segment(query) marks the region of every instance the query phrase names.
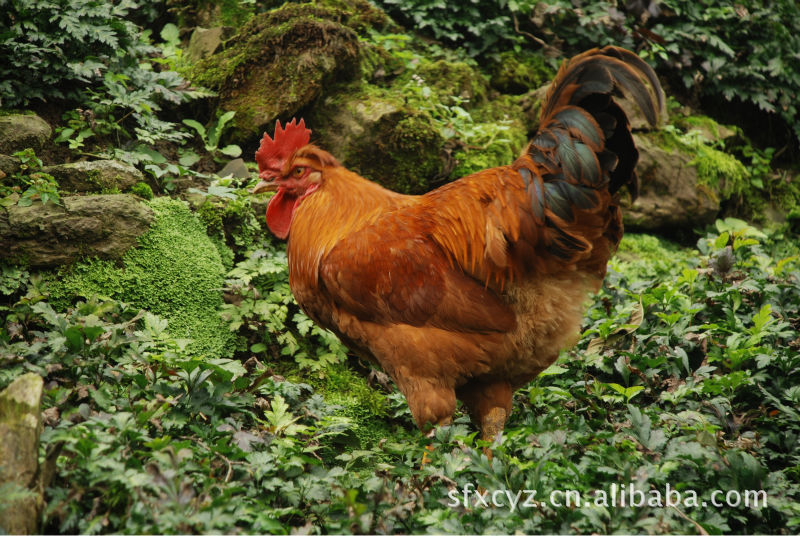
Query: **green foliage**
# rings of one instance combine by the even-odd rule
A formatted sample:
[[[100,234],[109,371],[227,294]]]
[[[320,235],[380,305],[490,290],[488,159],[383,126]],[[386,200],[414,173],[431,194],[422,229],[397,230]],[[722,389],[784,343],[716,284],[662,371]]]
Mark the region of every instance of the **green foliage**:
[[[28,148],[22,151],[17,152],[12,155],[20,160],[19,171],[9,178],[4,178],[0,184],[0,207],[13,205],[24,206],[30,206],[37,200],[44,204],[51,202],[55,204],[60,204],[60,197],[56,180],[52,175],[39,171],[42,167],[42,161],[37,157],[32,149]]]
[[[797,352],[800,266],[797,247],[781,238],[781,231],[762,232],[739,220],[727,219],[689,251],[645,235],[625,237],[622,256],[587,315],[586,330],[577,350],[571,351],[515,396],[513,413],[501,440],[491,445],[493,460],[487,459],[466,416],[457,413],[453,426],[439,428],[429,440],[414,429],[405,401],[396,391],[384,396],[340,360],[316,369],[300,367],[299,353],[328,344],[296,310],[287,292],[285,255],[270,243],[235,265],[228,288],[254,303],[242,305],[245,316],[230,315],[231,326],[267,347],[242,352],[249,362],[196,356],[168,330],[166,321],[138,308],[102,298],[79,303],[64,313],[51,308],[38,280],[18,269],[3,270],[7,298],[0,312],[0,388],[28,370],[46,379],[44,448],[56,462],[53,479],[46,488],[45,530],[61,532],[288,532],[302,528],[322,532],[457,532],[461,533],[626,532],[778,532],[800,526],[800,484],[796,470],[800,429]],[[625,485],[646,494],[678,489],[684,501],[678,508],[612,505],[610,495]],[[535,507],[483,507],[471,489],[513,493],[536,489]],[[716,491],[765,490],[766,506],[700,507]],[[575,490],[586,502],[575,508],[549,502],[553,490]],[[275,374],[275,368],[291,373],[290,381]],[[294,339],[279,340],[282,329]],[[285,345],[294,351],[280,356]]]
[[[181,76],[169,69],[159,70],[155,57],[162,50],[144,41],[136,25],[127,19],[128,13],[138,5],[129,0],[112,3],[89,0],[54,0],[45,2],[22,0],[6,1],[0,24],[8,29],[0,34],[0,52],[7,60],[0,69],[0,102],[7,107],[27,104],[30,100],[60,98],[87,106],[89,111],[81,109],[66,113],[64,117],[69,126],[61,128],[56,141],[68,142],[72,149],[81,149],[88,138],[113,135],[118,140],[131,134],[123,125],[124,120],[133,120],[131,129],[138,140],[145,143],[153,143],[160,140],[178,141],[187,135],[176,130],[174,125],[155,116],[164,101],[175,104],[207,94],[189,88]]]
[[[625,3],[616,1],[578,2],[571,0],[493,0],[489,2],[463,2],[456,5],[435,0],[381,0],[377,3],[399,19],[445,43],[458,45],[474,56],[482,55],[488,50],[501,51],[510,47],[543,47],[550,52],[562,48],[565,57],[596,46],[615,45],[637,50],[663,74],[674,79],[692,93],[720,99],[750,103],[765,112],[777,114],[800,140],[800,124],[796,102],[800,89],[800,6],[792,0],[773,2],[755,0],[723,5],[715,1],[671,0]]]
[[[235,115],[235,111],[230,111],[223,114],[207,128],[195,120],[191,119],[184,119],[182,123],[194,129],[203,141],[206,151],[213,156],[217,161],[221,161],[218,153],[234,158],[239,157],[242,152],[240,146],[231,144],[221,148],[218,147],[222,134]],[[191,155],[184,155],[184,158],[191,158]],[[181,162],[185,164],[189,162],[188,161]]]
[[[157,197],[150,204],[156,215],[151,229],[140,238],[137,246],[126,253],[119,268],[109,261],[95,260],[84,261],[64,270],[51,282],[50,299],[59,309],[66,309],[76,297],[90,298],[96,294],[120,300],[162,316],[169,321],[169,332],[175,337],[187,339],[191,353],[213,357],[225,356],[231,353],[230,336],[221,324],[218,313],[222,303],[221,295],[224,279],[224,270],[218,249],[206,235],[205,228],[183,202]]]
[[[447,3],[436,0],[380,0],[376,3],[383,8],[391,15],[413,27],[430,34],[436,39],[452,44],[464,45],[471,55],[478,55],[489,49],[514,38],[513,12],[508,7],[509,3],[517,8],[514,12],[519,13],[518,2],[508,2],[504,0],[493,0],[489,2],[480,2],[474,1],[455,3]]]
[[[225,291],[236,297],[230,304],[222,305],[223,317],[231,330],[239,332],[250,351],[255,355],[265,358],[272,356],[285,356],[293,359],[300,368],[319,373],[329,366],[343,361],[346,356],[346,349],[333,334],[315,325],[298,307],[294,301],[289,287],[287,258],[283,247],[278,248],[269,242],[262,242],[246,252],[243,260],[239,261],[228,274]]]
[[[119,69],[128,58],[119,57],[118,52],[136,48],[138,40],[136,27],[125,19],[130,9],[137,5],[129,1],[115,3],[79,0],[30,1],[28,0],[4,1],[0,25],[4,30],[0,38],[0,53],[6,60],[0,68],[0,98],[5,107],[23,105],[34,99],[64,98],[76,100],[80,98],[80,89],[90,83],[102,79],[102,71]]]
[[[763,111],[778,114],[794,131],[794,135],[800,139],[800,126],[798,122],[797,96],[800,91],[800,60],[796,52],[800,49],[800,6],[794,1],[766,2],[762,0],[752,0],[733,5],[721,5],[712,1],[665,0],[662,6],[666,16],[654,18],[649,26],[651,30],[663,38],[662,44],[653,44],[649,54],[659,57],[663,67],[677,73],[686,88],[698,88],[704,95],[724,97],[728,101],[738,100],[752,103]]]
[[[84,150],[88,140],[100,145],[134,138],[140,143],[149,144],[164,140],[178,142],[188,137],[187,133],[179,131],[174,123],[160,119],[158,113],[164,104],[176,105],[196,98],[211,95],[207,91],[191,88],[174,69],[181,59],[175,25],[166,25],[161,34],[166,43],[156,47],[147,40],[150,31],[144,32],[128,19],[131,10],[138,8],[138,4],[129,0],[109,3],[92,0],[54,0],[45,2],[15,1],[7,2],[0,25],[7,24],[9,30],[0,34],[0,51],[11,60],[0,69],[0,102],[5,107],[25,105],[34,100],[62,99],[81,107],[62,114],[66,126],[57,128],[56,142],[67,143],[71,150]]]

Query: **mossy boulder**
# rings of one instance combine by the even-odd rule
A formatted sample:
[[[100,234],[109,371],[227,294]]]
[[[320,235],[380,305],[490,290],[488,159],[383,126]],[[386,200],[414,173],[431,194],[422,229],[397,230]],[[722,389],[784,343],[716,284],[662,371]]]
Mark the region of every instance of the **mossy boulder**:
[[[90,297],[95,294],[105,295],[162,316],[169,321],[168,331],[175,337],[190,339],[189,352],[213,358],[229,355],[232,349],[232,336],[222,323],[218,311],[222,303],[222,291],[226,271],[217,248],[207,235],[205,226],[189,209],[186,203],[168,198],[156,198],[148,204],[155,215],[151,227],[138,241],[137,246],[126,253],[119,263],[95,259],[82,261],[60,272],[50,285],[50,301],[57,307],[66,307],[77,297]]]
[[[18,491],[33,491],[37,486],[39,464],[38,460],[39,438],[42,428],[41,405],[43,390],[43,379],[36,374],[28,373],[17,378],[4,390],[0,394],[0,488],[16,487]],[[6,534],[38,534],[39,516],[43,503],[41,493],[34,493],[29,496],[18,499],[0,506],[0,531]]]
[[[671,234],[675,232],[701,227],[713,222],[720,211],[719,197],[714,191],[702,182],[696,166],[693,162],[696,156],[669,146],[665,146],[658,134],[635,134],[634,139],[640,154],[637,170],[641,184],[639,197],[633,205],[624,202],[623,216],[626,228]]]
[[[9,155],[27,148],[31,148],[38,152],[52,136],[52,129],[42,118],[34,114],[11,114],[0,116],[0,154]]]
[[[62,204],[36,204],[25,207],[15,205],[0,208],[0,259],[35,267],[52,267],[73,262],[83,256],[94,256],[106,259],[118,259],[135,244],[138,238],[147,231],[153,218],[153,211],[133,195],[118,194],[114,195],[74,196],[62,197]]]
[[[427,113],[416,111],[405,105],[402,95],[389,89],[361,84],[354,84],[343,87],[322,100],[314,109],[307,122],[314,132],[313,140],[337,157],[341,163],[350,169],[393,190],[405,193],[422,193],[431,188],[431,181],[442,175],[444,164],[442,153],[444,139]]]
[[[281,8],[255,16],[232,38],[227,42],[224,50],[199,62],[186,74],[195,82],[219,92],[219,105],[221,109],[236,112],[230,136],[233,142],[241,142],[258,138],[267,128],[272,128],[277,118],[289,119],[318,98],[326,87],[338,81],[355,79],[359,73],[359,45],[357,32],[346,25],[347,11],[311,4],[286,4]]]
[[[463,62],[450,62],[443,60],[433,62],[422,65],[416,70],[416,74],[436,93],[441,101],[446,102],[446,97],[454,97],[461,102],[465,108],[471,108],[485,103],[488,97],[489,85],[486,79],[480,72]]]
[[[490,76],[491,87],[504,94],[522,94],[540,87],[550,82],[555,75],[555,71],[548,66],[543,55],[533,54],[522,55],[509,51],[497,55],[493,60],[488,69]]]
[[[55,178],[59,186],[59,190],[69,192],[90,192],[117,193],[127,190],[137,183],[144,180],[143,174],[137,169],[129,164],[114,160],[98,160],[96,161],[86,161],[63,164],[45,167],[42,171],[51,175]]]

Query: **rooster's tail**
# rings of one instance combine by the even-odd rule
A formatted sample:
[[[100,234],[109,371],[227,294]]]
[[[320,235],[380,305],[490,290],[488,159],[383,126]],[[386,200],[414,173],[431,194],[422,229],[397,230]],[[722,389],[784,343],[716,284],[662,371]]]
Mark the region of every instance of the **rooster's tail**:
[[[616,248],[622,236],[622,220],[614,195],[621,187],[626,186],[634,200],[638,194],[638,179],[635,169],[638,158],[628,119],[614,98],[626,96],[635,101],[651,124],[656,125],[664,105],[664,96],[655,73],[647,64],[632,52],[616,47],[609,46],[584,52],[562,65],[543,102],[539,129],[516,164],[523,168],[532,160],[535,176],[519,170],[528,187],[534,219],[543,226],[546,251],[565,265],[580,263],[583,268],[602,276],[609,256]]]
[[[653,69],[634,53],[618,47],[608,46],[582,53],[563,64],[547,93],[542,106],[539,132],[531,141],[527,151],[534,160],[546,166],[555,164],[563,170],[566,182],[598,189],[607,188],[612,195],[626,185],[634,199],[638,193],[638,178],[635,171],[638,155],[631,133],[628,118],[613,97],[624,97],[623,92],[637,104],[650,124],[656,125],[664,105],[664,95]]]

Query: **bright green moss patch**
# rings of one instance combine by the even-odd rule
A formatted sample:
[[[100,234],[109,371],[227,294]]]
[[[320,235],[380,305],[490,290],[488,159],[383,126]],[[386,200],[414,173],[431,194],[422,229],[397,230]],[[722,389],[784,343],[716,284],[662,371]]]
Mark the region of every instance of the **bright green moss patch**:
[[[743,163],[734,156],[721,150],[699,130],[691,130],[685,133],[672,126],[668,126],[658,132],[658,139],[663,147],[680,151],[693,156],[689,164],[695,167],[697,171],[698,186],[703,187],[708,194],[722,200],[741,194],[749,187],[750,173]]]
[[[189,348],[193,353],[216,357],[228,354],[231,346],[231,336],[221,321],[217,311],[221,305],[225,271],[219,251],[205,232],[205,228],[183,202],[164,198],[158,198],[149,203],[155,214],[151,229],[140,238],[138,246],[124,254],[121,268],[108,261],[96,260],[84,261],[61,271],[50,285],[51,303],[62,309],[68,307],[77,296],[88,298],[95,294],[106,296],[128,303],[164,317],[169,321],[169,332],[175,337],[192,339]]]
[[[646,234],[626,233],[623,238],[616,253],[612,258],[609,264],[611,269],[622,274],[631,279],[655,277],[661,277],[671,274],[680,273],[683,267],[689,265],[694,257],[694,252],[677,244],[656,236]]]
[[[133,194],[145,199],[152,200],[154,195],[151,187],[147,183],[143,182],[139,182],[132,186],[129,191]]]
[[[353,432],[359,443],[358,448],[370,448],[377,444],[380,440],[389,436],[392,427],[387,423],[388,411],[388,402],[385,395],[369,385],[364,377],[358,374],[345,363],[338,363],[325,369],[323,377],[300,378],[301,381],[310,383],[316,391],[323,395],[326,403],[342,407],[337,414],[349,418],[353,423]]]

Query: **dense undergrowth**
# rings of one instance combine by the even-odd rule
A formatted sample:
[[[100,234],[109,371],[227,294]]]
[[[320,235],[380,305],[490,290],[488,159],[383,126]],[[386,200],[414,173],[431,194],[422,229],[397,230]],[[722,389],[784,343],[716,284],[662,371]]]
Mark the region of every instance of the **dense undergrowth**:
[[[285,248],[263,229],[263,201],[248,194],[256,178],[221,178],[212,172],[242,149],[225,141],[234,113],[212,115],[184,103],[210,94],[188,84],[178,72],[189,72],[177,25],[156,23],[158,2],[137,15],[153,27],[140,38],[128,15],[134,3],[14,2],[18,23],[32,30],[0,35],[17,68],[33,53],[39,60],[30,73],[0,82],[2,105],[23,106],[22,97],[66,98],[56,140],[76,158],[115,157],[135,164],[149,176],[133,188],[156,213],[152,227],[118,263],[88,259],[53,272],[0,264],[0,391],[26,371],[45,379],[44,422],[40,453],[44,494],[43,531],[61,533],[310,533],[591,533],[796,533],[800,528],[800,259],[792,222],[761,229],[731,217],[699,231],[693,248],[641,234],[626,234],[600,293],[591,299],[579,345],[515,395],[513,412],[501,440],[486,446],[464,413],[426,439],[415,427],[404,399],[384,374],[355,359],[331,333],[319,328],[296,305],[289,289]],[[523,92],[552,76],[553,59],[521,49],[528,23],[562,21],[540,36],[568,48],[603,43],[622,26],[644,31],[643,13],[630,8],[615,19],[607,1],[571,11],[557,1],[515,30],[513,18],[529,7],[527,2],[492,2],[491,16],[464,6],[446,26],[437,3],[419,0],[408,15],[444,43],[471,43],[459,50],[418,40],[395,27],[384,33],[363,31],[360,69],[371,80],[342,86],[366,97],[399,88],[395,97],[452,152],[451,178],[509,160],[523,144],[527,127],[505,113],[524,99]],[[797,210],[798,186],[772,167],[773,149],[757,149],[741,133],[719,142],[716,123],[702,116],[674,117],[657,135],[665,147],[691,152],[702,186],[722,192],[730,212],[764,222],[768,205]],[[25,166],[0,184],[0,207],[62,202],[56,183],[31,150],[17,154]],[[673,50],[699,22],[694,10],[683,19],[670,13],[660,19],[667,42],[649,41],[640,53],[663,68],[676,68]],[[256,12],[279,3],[222,2],[221,20],[241,24]],[[180,23],[205,2],[168,2]],[[729,35],[713,21],[730,21],[730,10],[712,11],[713,36]],[[74,17],[47,18],[46,7],[75,7]],[[697,88],[716,94],[733,78],[726,75]],[[781,86],[765,97],[778,103],[794,81],[780,78]],[[699,67],[694,47],[676,77]],[[753,23],[774,18],[749,2]],[[384,79],[372,75],[390,65],[398,71]],[[56,77],[45,89],[35,74]],[[676,13],[684,3],[671,0],[663,5]]]
[[[403,398],[377,375],[362,376],[347,363],[342,346],[298,311],[288,294],[285,255],[271,242],[257,241],[229,275],[229,282],[252,306],[229,307],[224,318],[234,330],[246,324],[254,342],[251,359],[205,358],[187,351],[187,341],[171,335],[165,318],[109,298],[94,297],[58,313],[48,304],[48,285],[25,272],[5,267],[1,287],[6,302],[0,387],[26,370],[43,375],[47,384],[42,454],[48,473],[45,530],[60,532],[286,532],[295,529],[330,532],[613,532],[767,532],[794,531],[800,522],[799,444],[800,268],[796,250],[789,251],[778,231],[767,236],[738,220],[727,220],[698,241],[698,250],[676,248],[644,234],[626,237],[603,288],[588,312],[582,342],[516,396],[512,418],[490,461],[464,415],[427,440],[415,430]],[[650,494],[675,489],[684,498],[673,506],[612,506],[613,484]],[[701,507],[717,489],[727,492],[765,491],[767,503],[756,507]],[[524,492],[518,508],[482,506],[471,491],[478,489]],[[586,501],[581,507],[559,507],[549,502],[553,490],[575,490]],[[523,506],[527,490],[537,490],[536,501]]]

